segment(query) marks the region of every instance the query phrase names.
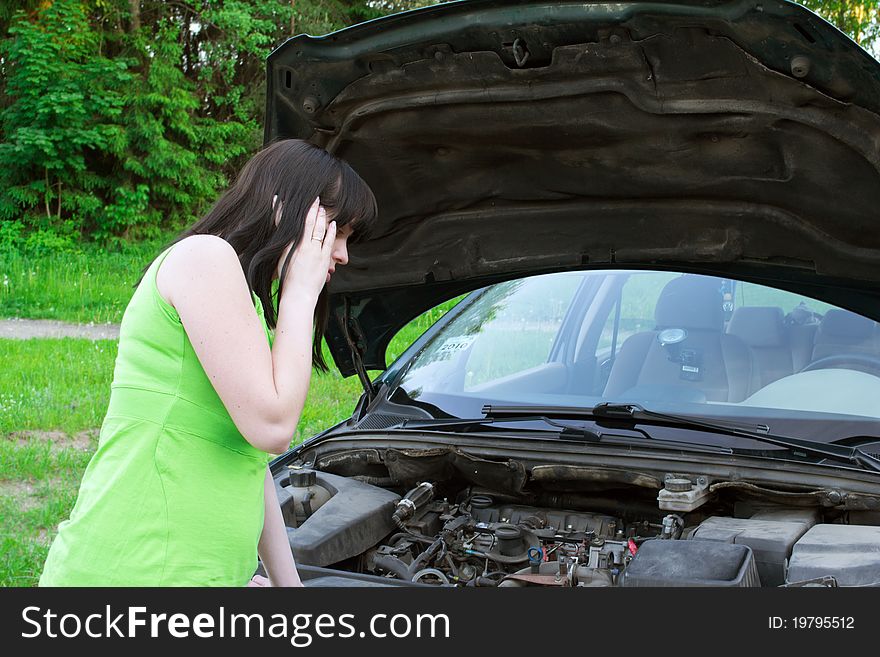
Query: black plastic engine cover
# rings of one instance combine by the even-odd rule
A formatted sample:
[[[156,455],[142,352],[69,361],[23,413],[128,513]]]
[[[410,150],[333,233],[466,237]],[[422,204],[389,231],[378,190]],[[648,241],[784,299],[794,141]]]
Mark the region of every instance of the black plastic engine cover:
[[[635,587],[756,587],[761,586],[753,553],[749,546],[709,541],[656,540],[643,542],[632,562],[626,567],[622,586]]]
[[[391,518],[400,495],[387,490],[345,477],[319,472],[317,476],[317,483],[335,494],[296,529],[288,527],[288,536],[297,564],[319,566],[328,566],[358,555],[377,544],[396,529]],[[282,508],[292,500],[289,489],[279,486],[276,479],[276,491]]]

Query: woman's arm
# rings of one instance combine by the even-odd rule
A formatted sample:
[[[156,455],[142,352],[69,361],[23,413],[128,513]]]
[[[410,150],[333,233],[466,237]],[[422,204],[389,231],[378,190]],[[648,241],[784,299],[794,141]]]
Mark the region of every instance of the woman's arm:
[[[314,308],[326,278],[336,232],[334,223],[326,224],[326,216],[316,200],[306,219],[303,239],[296,247],[295,258],[287,273],[280,301],[273,345],[271,349],[253,306],[253,300],[236,253],[230,244],[219,237],[208,235],[191,236],[177,244],[162,264],[157,275],[157,285],[161,294],[174,306],[203,368],[236,426],[248,442],[260,450],[278,454],[286,451],[304,405],[312,369],[311,356]]]
[[[258,546],[259,555],[273,587],[303,586],[295,565],[277,497],[273,480],[270,472],[267,467],[264,487],[265,511],[263,528]]]

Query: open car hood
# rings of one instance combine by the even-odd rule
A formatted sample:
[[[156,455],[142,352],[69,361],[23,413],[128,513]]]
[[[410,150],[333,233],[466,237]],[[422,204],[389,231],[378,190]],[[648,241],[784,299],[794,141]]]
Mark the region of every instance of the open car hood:
[[[384,350],[396,331],[417,314],[456,294],[517,275],[590,267],[667,268],[735,277],[794,290],[880,320],[880,64],[843,34],[807,10],[787,2],[549,2],[476,0],[444,4],[375,20],[322,37],[299,36],[289,40],[268,57],[266,141],[287,137],[306,138],[347,160],[374,189],[380,220],[371,239],[351,247],[350,264],[338,271],[331,282],[329,347],[342,373],[385,368]]]

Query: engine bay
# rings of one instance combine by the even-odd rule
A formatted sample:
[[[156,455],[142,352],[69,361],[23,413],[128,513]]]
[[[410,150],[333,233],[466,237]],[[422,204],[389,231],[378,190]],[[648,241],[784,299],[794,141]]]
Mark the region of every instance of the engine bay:
[[[508,472],[507,486],[488,468],[467,470],[477,476],[463,477],[464,469],[441,469],[444,475],[406,482],[389,475],[350,474],[351,459],[331,460],[322,469],[297,463],[275,474],[276,488],[296,561],[301,566],[318,567],[322,575],[371,577],[373,582],[388,581],[398,585],[428,585],[454,587],[766,586],[880,586],[880,513],[876,499],[862,495],[839,500],[834,491],[771,490],[747,482],[717,481],[705,476],[562,468],[531,469],[529,486],[510,463],[495,464]],[[407,474],[411,479],[417,469],[409,467]]]

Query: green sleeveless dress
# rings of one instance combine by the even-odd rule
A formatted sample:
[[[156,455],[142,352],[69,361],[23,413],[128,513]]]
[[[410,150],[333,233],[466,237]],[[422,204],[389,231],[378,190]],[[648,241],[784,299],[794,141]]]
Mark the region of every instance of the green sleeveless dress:
[[[170,248],[151,264],[127,307],[122,320],[108,411],[100,429],[99,445],[84,474],[77,500],[68,521],[62,521],[45,563],[40,586],[244,586],[257,568],[257,546],[263,523],[263,486],[269,455],[251,446],[240,434],[200,364],[175,309],[160,296],[155,283],[157,269]],[[271,345],[272,340],[259,299],[254,294],[255,308]]]

